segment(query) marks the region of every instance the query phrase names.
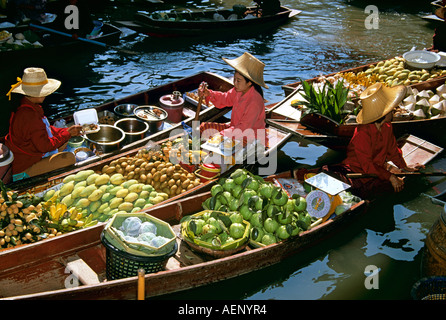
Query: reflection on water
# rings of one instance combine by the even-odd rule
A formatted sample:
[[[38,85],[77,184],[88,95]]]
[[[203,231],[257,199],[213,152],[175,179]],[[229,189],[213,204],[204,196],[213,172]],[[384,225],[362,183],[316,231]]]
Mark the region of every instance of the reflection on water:
[[[408,220],[416,213],[400,205],[393,207],[394,211],[395,227],[393,231],[385,233],[376,232],[372,230],[367,230],[367,245],[365,255],[370,256],[381,253],[386,255],[395,260],[406,261],[413,261],[415,257],[423,247],[425,235],[423,233],[422,225],[417,222],[408,222]]]

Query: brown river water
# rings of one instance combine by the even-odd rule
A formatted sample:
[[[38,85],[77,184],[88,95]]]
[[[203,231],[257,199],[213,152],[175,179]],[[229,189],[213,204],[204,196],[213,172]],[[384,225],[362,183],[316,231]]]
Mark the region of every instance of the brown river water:
[[[303,12],[290,22],[265,34],[242,38],[237,37],[204,41],[172,40],[156,40],[139,35],[122,40],[122,45],[142,53],[135,56],[112,50],[95,49],[78,52],[61,52],[54,56],[32,56],[22,59],[2,62],[0,84],[5,92],[27,66],[43,66],[50,77],[60,79],[63,84],[57,93],[47,100],[47,116],[54,118],[202,71],[211,71],[228,77],[232,76],[231,68],[223,62],[222,57],[235,58],[247,50],[266,64],[264,78],[270,89],[264,91],[266,100],[276,103],[285,97],[281,85],[304,79],[401,55],[415,46],[419,49],[431,46],[434,28],[421,17],[432,11],[429,1],[422,6],[406,1],[393,1],[391,6],[385,1],[310,1],[288,0],[281,4]],[[420,266],[425,236],[443,208],[432,204],[429,198],[419,194],[418,186],[405,198],[376,204],[367,215],[359,219],[334,236],[272,267],[213,285],[167,296],[160,299],[243,299],[250,300],[347,299],[411,299],[410,292],[413,284],[421,278]],[[278,151],[279,167],[285,169],[301,166],[314,166],[339,160],[337,153],[322,146],[293,137]],[[136,10],[152,11],[156,6],[138,4],[126,5],[124,1],[116,1],[105,8],[94,8],[94,14],[106,21],[123,20],[131,17]],[[250,1],[194,0],[190,1],[170,1],[177,9],[230,8],[237,3],[249,5]],[[432,194],[446,188],[445,182],[438,178],[428,182],[421,179],[418,185],[421,191]],[[367,266],[376,266],[379,271],[379,288],[367,289],[365,283]],[[375,28],[368,28],[366,23],[369,13],[365,8],[373,4],[378,11],[379,21]],[[445,169],[446,161],[442,155],[429,164],[428,169]],[[162,10],[169,9],[168,4],[157,8]],[[7,119],[1,116],[2,128]],[[8,103],[1,97],[0,104]]]

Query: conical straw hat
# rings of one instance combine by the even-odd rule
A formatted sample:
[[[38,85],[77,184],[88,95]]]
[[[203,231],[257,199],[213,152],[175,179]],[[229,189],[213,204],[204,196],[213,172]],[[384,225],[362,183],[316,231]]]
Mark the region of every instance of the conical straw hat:
[[[18,82],[11,86],[11,90],[9,91],[7,95],[10,95],[11,92],[33,97],[44,97],[50,95],[60,87],[61,83],[59,80],[52,79],[48,79],[44,69],[40,68],[31,67],[25,69],[22,79],[17,78]]]
[[[442,19],[446,18],[445,17],[446,7],[441,7],[437,9],[436,8],[435,15],[438,17]]]
[[[361,124],[367,124],[376,121],[390,112],[404,99],[406,92],[406,87],[402,85],[393,87],[387,87],[380,83],[375,83],[362,92],[360,96],[362,107],[361,111],[358,113],[356,121]]]
[[[237,71],[248,79],[257,84],[265,88],[269,87],[264,83],[263,74],[265,64],[246,51],[242,56],[231,60],[225,58],[221,58]]]

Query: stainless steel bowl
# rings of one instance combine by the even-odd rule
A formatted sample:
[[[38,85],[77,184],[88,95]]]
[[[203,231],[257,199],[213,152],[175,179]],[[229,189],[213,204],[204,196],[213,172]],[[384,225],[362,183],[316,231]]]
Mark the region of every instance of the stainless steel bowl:
[[[149,105],[139,106],[139,107],[135,108],[134,113],[137,118],[143,120],[149,124],[149,131],[152,133],[159,131],[163,124],[165,119],[168,117],[168,113],[163,109],[159,107]],[[157,116],[152,115],[155,113]]]
[[[123,117],[134,117],[134,111],[138,106],[139,105],[131,104],[123,104],[116,106],[114,109],[114,111],[118,116]]]
[[[119,128],[123,130],[125,134],[126,138],[125,139],[125,143],[131,143],[143,139],[145,135],[149,129],[149,124],[141,120],[133,118],[124,118],[117,121],[114,126]]]
[[[112,125],[118,120],[118,116],[114,112],[107,110],[102,111],[98,112],[98,120],[100,124],[105,124]]]
[[[99,124],[100,130],[97,132],[85,135],[86,140],[90,143],[90,149],[93,150],[95,149],[97,153],[108,153],[117,150],[122,147],[125,138],[125,134],[123,130],[114,126]]]
[[[84,138],[81,136],[73,136],[75,137],[71,137],[68,142],[68,146],[73,147],[71,148],[76,148],[81,147],[84,142]]]

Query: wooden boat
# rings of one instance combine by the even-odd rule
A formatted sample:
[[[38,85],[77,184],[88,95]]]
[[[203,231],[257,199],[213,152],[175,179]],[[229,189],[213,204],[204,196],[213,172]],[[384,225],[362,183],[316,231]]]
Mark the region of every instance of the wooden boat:
[[[104,224],[82,230],[71,232],[58,237],[0,252],[0,298],[9,299],[137,299],[138,276],[106,281],[106,250],[100,239]],[[367,212],[367,202],[362,199],[342,214],[333,216],[322,222],[314,223],[310,229],[286,240],[266,246],[249,246],[235,254],[220,258],[214,258],[191,250],[181,239],[177,237],[178,252],[168,260],[165,270],[144,275],[145,299],[206,285],[252,272],[283,261],[290,256],[308,249],[326,238],[348,226],[349,222]],[[180,219],[202,210],[202,203],[212,195],[208,192],[154,207],[146,212],[169,223],[178,235]],[[402,149],[408,163],[427,163],[437,154],[439,150],[413,146],[413,140],[407,140],[407,146]],[[81,286],[65,288],[65,283],[75,268],[83,271],[77,273],[77,277],[82,280]],[[291,178],[291,172],[285,172],[265,178],[268,182],[276,178]]]
[[[234,10],[220,10],[193,12],[171,13],[159,15],[161,14],[148,14],[144,12],[138,12],[135,16],[136,21],[116,21],[116,23],[153,37],[189,37],[218,36],[239,35],[262,32],[278,26],[300,13],[301,11],[290,9],[286,7],[281,7],[281,11],[273,15],[268,15],[250,19],[246,18],[228,19],[230,15],[234,14]],[[222,20],[215,20],[213,16],[216,14],[225,18]]]
[[[290,85],[282,86],[287,96],[285,99],[268,110],[267,115],[267,123],[304,138],[312,140],[334,149],[344,149],[352,137],[357,124],[355,123],[347,123],[341,124],[323,115],[315,113],[307,114],[301,118],[301,112],[297,109],[291,106],[292,101],[297,100],[303,100],[299,91],[301,83],[297,82]],[[443,146],[446,142],[442,136],[437,133],[446,125],[446,116],[433,119],[409,120],[400,120],[392,122],[395,135],[398,138],[408,134],[412,134],[428,140]],[[425,90],[432,90],[445,83],[446,78],[443,76],[414,84],[407,87],[416,89],[420,91]],[[342,71],[338,73],[352,72],[356,73],[365,69],[372,64]],[[306,81],[310,83],[317,81],[317,78],[313,78]],[[339,72],[327,75],[326,77],[333,76]]]
[[[95,107],[98,114],[99,118],[107,112],[115,116],[113,109],[120,104],[151,105],[160,106],[159,98],[177,91],[184,93],[196,90],[202,81],[206,82],[211,89],[222,91],[226,91],[234,86],[228,79],[212,73],[202,72],[172,82],[149,89],[145,91],[115,100]],[[174,130],[183,129],[181,122],[176,123],[166,120],[161,131],[154,132],[150,132],[142,139],[123,146],[117,150],[106,153],[98,153],[81,162],[77,162],[74,166],[52,171],[48,173],[10,183],[8,186],[12,189],[19,189],[29,187],[45,181],[50,181],[52,176],[58,175],[68,170],[69,171],[80,168],[92,163],[97,163],[114,155],[127,152],[139,146],[145,145],[149,141],[155,141],[165,139]],[[200,112],[199,117],[199,121],[213,121],[228,112],[228,108],[222,109],[218,109],[212,106],[210,107],[203,105]],[[185,97],[182,120],[186,125],[190,126],[195,117],[195,112],[197,109],[197,101]],[[68,125],[74,122],[72,114],[63,118],[53,120],[56,121],[63,119]]]
[[[339,73],[356,73],[367,70],[370,66],[375,65],[381,61],[370,63],[367,64],[342,70],[324,75],[322,76],[326,78],[334,76]],[[441,76],[421,82],[414,84],[408,86],[411,87],[415,87],[421,90],[428,88],[431,88],[434,84],[438,84],[440,80],[446,80],[446,75],[441,75]],[[284,90],[285,96],[292,94],[297,89],[301,87],[301,81],[297,81],[289,84],[282,85],[282,89]],[[309,83],[318,82],[319,76],[313,78],[305,80]],[[384,61],[391,60],[389,59],[383,60]]]
[[[8,299],[136,299],[138,277],[133,277],[103,282],[106,268],[105,260],[106,252],[100,240],[102,225],[70,234],[13,250],[0,252],[0,297]],[[245,274],[280,262],[290,256],[312,246],[335,231],[347,225],[347,221],[363,213],[366,206],[363,200],[343,214],[285,241],[255,249],[249,247],[238,253],[227,257],[214,259],[193,251],[178,238],[179,251],[167,263],[166,270],[145,275],[145,298],[172,293],[213,283]],[[149,214],[169,222],[175,230],[179,230],[179,222],[182,217],[201,211],[203,201],[210,197],[210,193],[205,193],[171,203],[150,211]],[[93,270],[92,282],[83,284],[75,288],[65,289],[65,281],[69,275],[66,263],[74,259],[78,265],[88,266],[87,270]],[[83,279],[89,279],[86,273]],[[282,175],[287,178],[289,173]]]
[[[3,58],[10,57],[16,59],[18,54],[21,57],[32,54],[49,54],[57,52],[59,55],[61,50],[65,50],[68,52],[71,50],[78,50],[83,47],[96,47],[90,43],[49,32],[25,25],[21,25],[16,27],[2,29],[11,33],[13,37],[19,33],[24,34],[27,41],[29,38],[31,43],[21,46],[7,45],[6,42],[0,44],[0,54]],[[93,40],[106,45],[114,46],[118,45],[122,34],[121,29],[111,24],[106,23],[101,27],[102,34]],[[43,26],[53,29],[51,24]],[[26,37],[27,32],[32,32],[31,36]],[[41,44],[32,45],[36,41]]]
[[[432,14],[430,14],[420,17],[424,20],[428,22],[429,22],[429,24],[435,27],[439,25],[440,24],[444,23],[444,20],[436,16],[435,13],[436,10],[442,7],[442,0],[435,0],[437,1],[433,1],[430,3],[432,8]]]
[[[201,183],[186,191],[172,196],[158,204],[154,204],[151,209],[183,198],[210,190],[213,185],[217,182],[220,177],[224,177],[230,174],[236,169],[241,167],[253,165],[252,160],[254,160],[253,154],[256,161],[264,165],[274,165],[275,158],[277,149],[288,140],[291,135],[274,128],[267,127],[266,133],[269,143],[267,148],[261,150],[257,149],[253,152],[248,152],[244,149],[239,151],[236,149],[238,153],[243,153],[244,158],[232,165],[227,165],[226,171],[219,175],[209,178],[202,179]],[[109,166],[111,162],[124,157],[128,163],[132,157],[137,156],[138,152],[146,148],[146,145],[123,153],[118,154],[97,162],[50,177],[46,180],[31,187],[27,187],[13,190],[20,194],[28,193],[33,194],[42,194],[47,190],[51,188],[58,189],[62,186],[64,178],[84,170],[91,170],[97,173],[102,174],[104,166]],[[155,149],[160,147],[170,140],[172,141],[178,138],[184,137],[184,132],[156,142],[150,147]],[[188,170],[191,173],[196,169]],[[105,220],[98,219],[100,222]],[[99,221],[98,226],[102,225]],[[134,159],[142,159],[138,157]],[[88,230],[88,228],[82,230]]]
[[[105,159],[99,160],[86,165],[70,170],[66,170],[60,174],[48,176],[42,181],[31,186],[29,185],[19,185],[19,188],[12,189],[18,192],[29,192],[35,194],[44,191],[61,183],[65,177],[76,173],[83,170],[91,170],[100,173],[105,165],[109,165],[113,161],[123,157],[133,157],[141,150],[148,148],[144,145],[136,148],[115,154]],[[264,149],[262,154],[256,154],[258,160],[268,156],[277,150],[281,145],[287,141],[291,134],[273,127],[267,126],[267,135],[269,142],[268,148]],[[210,179],[195,187],[189,190],[189,192],[181,194],[169,199],[171,201],[182,198],[189,195],[205,191],[211,187],[216,182],[217,178],[213,179]],[[152,147],[155,148],[157,144],[159,146],[170,140],[172,141],[180,137],[184,136],[184,133],[180,133],[155,142]],[[237,163],[230,168],[227,172],[229,173],[236,168],[249,163]]]

